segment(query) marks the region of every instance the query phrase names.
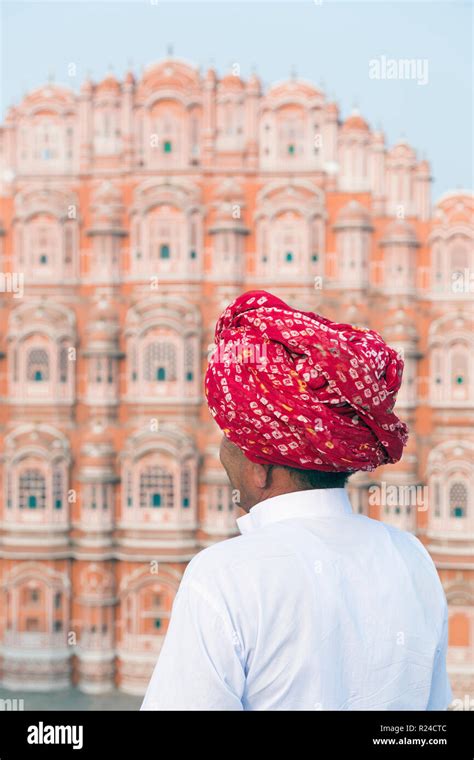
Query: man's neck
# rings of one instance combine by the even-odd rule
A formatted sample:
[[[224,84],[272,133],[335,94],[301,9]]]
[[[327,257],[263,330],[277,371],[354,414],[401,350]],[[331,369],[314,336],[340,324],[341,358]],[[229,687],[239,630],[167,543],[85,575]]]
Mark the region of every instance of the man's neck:
[[[315,492],[322,491],[335,490],[326,488],[322,489],[310,489],[302,487],[289,486],[285,489],[278,488],[278,489],[271,488],[267,489],[262,493],[258,501],[251,505],[247,508],[242,507],[243,511],[249,513],[251,508],[258,504],[274,497],[286,494],[311,490]]]

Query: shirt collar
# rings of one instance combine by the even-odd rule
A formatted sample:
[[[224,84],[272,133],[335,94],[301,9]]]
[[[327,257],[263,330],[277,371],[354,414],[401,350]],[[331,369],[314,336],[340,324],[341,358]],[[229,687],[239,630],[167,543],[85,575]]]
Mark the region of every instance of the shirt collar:
[[[303,517],[307,518],[334,517],[352,514],[352,507],[345,488],[334,488],[330,489],[313,489],[282,494],[265,500],[253,506],[248,513],[236,519],[239,530],[242,534],[254,531],[268,524],[283,520]]]

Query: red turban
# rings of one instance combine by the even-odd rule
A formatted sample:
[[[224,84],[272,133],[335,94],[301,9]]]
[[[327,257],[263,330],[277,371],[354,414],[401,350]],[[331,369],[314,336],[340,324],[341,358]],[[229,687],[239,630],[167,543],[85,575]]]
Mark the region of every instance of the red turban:
[[[214,351],[210,359],[205,380],[205,391],[211,413],[227,438],[236,445],[254,462],[325,471],[373,470],[379,465],[399,461],[408,437],[407,427],[392,411],[402,379],[403,362],[375,331],[333,322],[319,315],[294,309],[266,291],[251,291],[240,296],[226,308],[216,324]]]

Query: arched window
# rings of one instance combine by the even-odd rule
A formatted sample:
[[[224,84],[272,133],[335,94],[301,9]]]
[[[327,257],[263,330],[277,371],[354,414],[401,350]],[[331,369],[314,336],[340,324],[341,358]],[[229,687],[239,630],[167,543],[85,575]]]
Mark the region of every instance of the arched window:
[[[287,213],[276,220],[273,230],[272,239],[272,258],[279,270],[298,273],[305,250],[305,236],[303,226],[303,221],[300,216],[292,213]]]
[[[469,273],[472,269],[474,258],[471,241],[466,235],[456,234],[446,239],[441,237],[433,241],[432,248],[432,288],[435,293],[452,296],[453,293],[470,295],[469,280]]]
[[[295,115],[286,119],[279,124],[279,151],[281,159],[286,159],[294,157],[302,157],[304,150],[304,123],[299,116]]]
[[[19,505],[20,509],[44,509],[46,505],[46,481],[44,476],[39,469],[27,469],[20,474],[19,483]]]
[[[27,381],[39,382],[48,381],[50,376],[49,369],[49,358],[48,353],[45,349],[39,348],[33,348],[29,350],[27,358]]]
[[[12,488],[12,476],[10,472],[7,472],[6,481],[6,504],[8,509],[11,509],[13,507]]]
[[[120,135],[119,118],[118,119],[119,111],[112,104],[96,110],[94,117],[95,122],[94,127],[94,150],[97,155],[108,155],[116,153],[119,149],[119,139]]]
[[[144,376],[146,381],[176,381],[177,376],[176,367],[176,348],[172,343],[155,341],[147,346],[145,350],[144,371]]]
[[[175,274],[185,266],[186,255],[184,255],[186,244],[188,223],[187,219],[182,211],[170,206],[160,206],[148,215],[147,224],[148,245],[143,253],[145,257],[145,265],[152,264],[158,266],[157,273],[171,272],[171,265]],[[148,253],[148,264],[146,259]]]
[[[33,155],[35,163],[45,164],[49,163],[56,164],[61,160],[61,143],[59,131],[59,126],[52,121],[43,119],[35,125],[33,132]]]
[[[188,338],[187,342],[186,340],[184,361],[185,369],[185,382],[192,382],[194,378],[194,349],[191,341]]]
[[[63,505],[63,479],[61,470],[55,468],[53,472],[53,509],[61,509]]]
[[[435,289],[439,290],[444,277],[443,256],[442,246],[441,242],[436,242],[433,247],[434,278],[434,283]]]
[[[259,221],[257,228],[257,238],[258,242],[257,249],[258,253],[257,266],[256,268],[258,273],[263,275],[267,274],[270,266],[269,261],[269,244],[268,219],[264,218]]]
[[[452,349],[451,356],[451,377],[452,399],[463,399],[467,397],[467,390],[469,386],[468,365],[468,356],[466,347],[458,347]]]
[[[449,491],[449,511],[450,517],[459,518],[464,518],[467,514],[467,490],[466,485],[462,482],[456,482],[451,484]]]
[[[183,158],[184,137],[184,129],[188,130],[187,119],[179,109],[171,108],[164,110],[159,104],[150,115],[149,126],[149,134],[153,137],[149,141],[148,148],[149,162],[156,166],[176,166],[180,164]]]
[[[64,232],[64,261],[66,272],[72,264],[74,255],[74,230],[72,226],[68,223],[65,227]]]
[[[430,361],[430,391],[432,403],[457,406],[465,403],[469,404],[472,394],[472,373],[474,365],[472,359],[474,349],[467,335],[456,336],[451,333],[440,334],[434,336],[431,342]]]
[[[169,259],[171,256],[171,245],[170,247],[171,231],[170,224],[158,218],[151,218],[149,225],[149,241],[150,261],[156,261],[159,259]]]
[[[198,226],[199,222],[196,214],[192,214],[192,215],[189,221],[189,259],[196,259],[199,241],[198,240]]]
[[[441,490],[439,481],[434,481],[434,516],[438,519],[441,515]]]
[[[12,350],[13,356],[13,381],[15,384],[18,380],[18,347],[14,346]]]
[[[67,383],[68,367],[68,351],[67,346],[61,346],[59,350],[59,365],[58,369],[59,381],[61,383]]]
[[[199,122],[197,116],[191,116],[190,123],[190,134],[191,156],[192,159],[196,160],[199,155]]]
[[[139,498],[140,507],[165,508],[172,508],[174,504],[174,495],[173,478],[172,474],[165,469],[156,465],[145,467],[140,473]]]
[[[127,507],[133,507],[133,479],[132,470],[128,469],[126,473],[125,484],[125,502]]]
[[[130,379],[132,383],[138,381],[137,348],[135,341],[132,345],[129,355],[130,355]]]
[[[192,487],[191,482],[191,474],[189,468],[185,465],[182,470],[181,479],[181,490],[182,508],[189,508],[191,505],[191,491]]]
[[[56,237],[54,228],[50,225],[37,226],[36,233],[37,245],[36,249],[37,263],[41,265],[47,265],[48,263],[56,242]]]
[[[21,604],[27,606],[40,606],[42,601],[42,589],[38,588],[37,586],[33,587],[28,586],[21,589],[22,592],[20,596],[21,598]]]
[[[109,506],[109,497],[111,493],[109,486],[111,484],[103,483],[94,483],[88,485],[88,487],[84,489],[84,506],[89,509],[94,510],[107,510]]]
[[[464,272],[464,270],[468,268],[469,260],[468,249],[462,245],[456,244],[451,247],[450,251],[451,267],[451,271],[456,272]]]

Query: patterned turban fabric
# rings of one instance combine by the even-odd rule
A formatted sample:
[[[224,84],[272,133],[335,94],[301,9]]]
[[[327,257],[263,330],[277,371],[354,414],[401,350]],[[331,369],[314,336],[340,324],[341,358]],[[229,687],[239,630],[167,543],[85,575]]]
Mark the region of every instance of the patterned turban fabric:
[[[227,307],[217,322],[213,350],[205,377],[205,391],[210,411],[226,437],[243,451],[249,460],[260,463],[331,472],[371,470],[382,464],[398,462],[408,438],[407,426],[392,412],[402,379],[403,362],[395,350],[389,347],[375,331],[331,321],[319,315],[294,309],[275,296],[265,291],[252,291],[243,294]]]

